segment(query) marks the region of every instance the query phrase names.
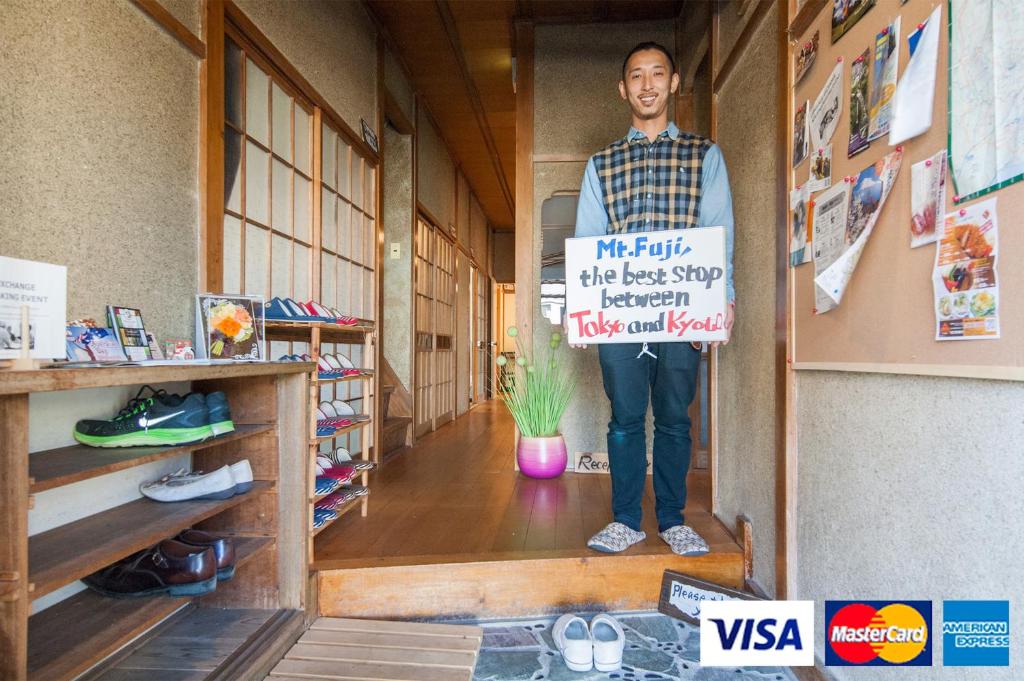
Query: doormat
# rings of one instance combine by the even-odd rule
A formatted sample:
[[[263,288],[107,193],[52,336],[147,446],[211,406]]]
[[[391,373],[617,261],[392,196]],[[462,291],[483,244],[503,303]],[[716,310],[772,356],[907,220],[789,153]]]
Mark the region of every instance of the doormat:
[[[556,617],[497,621],[473,622],[483,628],[483,637],[472,681],[605,681],[609,679],[624,681],[788,681],[793,678],[788,671],[777,667],[739,668],[702,668],[699,664],[699,628],[657,613],[612,613],[624,628],[626,639],[622,669],[611,672],[573,672],[565,666],[552,639],[551,630]],[[590,616],[583,615],[589,622]]]

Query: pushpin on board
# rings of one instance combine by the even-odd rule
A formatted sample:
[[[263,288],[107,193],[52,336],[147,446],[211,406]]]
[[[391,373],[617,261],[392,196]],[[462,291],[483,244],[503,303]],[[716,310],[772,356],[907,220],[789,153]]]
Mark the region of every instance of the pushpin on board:
[[[898,145],[896,148],[896,151],[899,152],[903,153],[903,147],[902,145]]]
[[[959,195],[954,195],[953,199],[954,203],[959,203],[960,201],[961,200]]]
[[[966,215],[966,210],[964,209],[960,209],[959,214],[962,217]]]
[[[925,163],[926,167],[930,167],[932,165],[932,161],[933,160],[929,159],[925,161]]]
[[[925,26],[925,24],[923,23],[919,23],[917,26],[917,30],[923,30]]]

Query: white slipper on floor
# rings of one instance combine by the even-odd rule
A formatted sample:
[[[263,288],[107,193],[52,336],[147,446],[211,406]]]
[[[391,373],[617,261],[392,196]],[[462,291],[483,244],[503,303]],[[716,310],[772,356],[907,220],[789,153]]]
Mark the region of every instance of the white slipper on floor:
[[[595,669],[604,672],[615,671],[621,667],[625,642],[625,635],[620,623],[608,614],[603,613],[594,617],[590,624],[590,631],[593,643],[593,661]]]
[[[709,553],[709,548],[706,542],[698,533],[688,526],[684,525],[676,525],[658,534],[670,547],[675,554],[683,556],[699,556]]]
[[[593,666],[594,649],[587,623],[580,617],[570,614],[564,614],[553,624],[552,635],[556,646],[561,654],[566,665],[571,671],[590,671]]]

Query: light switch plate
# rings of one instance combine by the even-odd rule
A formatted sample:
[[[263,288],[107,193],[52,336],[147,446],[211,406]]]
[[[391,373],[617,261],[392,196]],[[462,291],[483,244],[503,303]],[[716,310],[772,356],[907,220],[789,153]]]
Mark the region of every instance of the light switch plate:
[[[390,245],[390,259],[400,259],[400,242],[392,242]]]

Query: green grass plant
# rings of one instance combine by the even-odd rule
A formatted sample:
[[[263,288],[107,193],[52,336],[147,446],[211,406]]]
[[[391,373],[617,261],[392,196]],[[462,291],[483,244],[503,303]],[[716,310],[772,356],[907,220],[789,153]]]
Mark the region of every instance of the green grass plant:
[[[511,375],[507,374],[499,393],[514,419],[523,437],[550,437],[558,434],[559,423],[575,387],[575,380],[558,360],[561,353],[562,339],[561,334],[554,332],[548,344],[546,361],[535,362],[523,346],[517,327],[508,328],[508,335],[515,339],[517,350],[516,364]],[[509,363],[506,357],[499,356],[496,361],[499,366],[504,367]]]

